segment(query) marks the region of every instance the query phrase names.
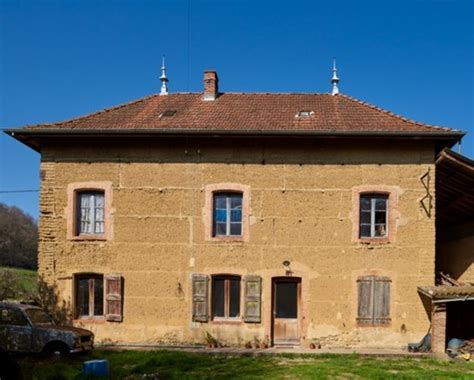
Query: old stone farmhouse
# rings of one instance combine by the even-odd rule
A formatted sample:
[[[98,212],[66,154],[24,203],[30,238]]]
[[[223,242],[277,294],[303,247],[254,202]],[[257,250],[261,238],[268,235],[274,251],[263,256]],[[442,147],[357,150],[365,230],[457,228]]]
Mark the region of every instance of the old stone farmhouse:
[[[326,346],[375,347],[399,347],[420,339],[428,332],[433,317],[438,323],[439,349],[444,350],[447,311],[436,304],[435,272],[441,270],[474,283],[472,220],[472,162],[448,150],[465,135],[460,131],[416,122],[342,94],[312,94],[284,93],[220,93],[216,71],[205,71],[203,93],[168,93],[166,88],[159,94],[67,121],[8,130],[9,134],[41,153],[40,240],[39,273],[58,298],[58,306],[66,309],[73,323],[93,330],[97,341],[124,343],[204,343],[206,332],[224,344],[241,345],[256,339],[273,344],[307,345],[317,339]],[[453,228],[459,220],[458,236],[438,237],[436,231],[438,214],[441,222]],[[455,187],[461,195],[450,195],[450,178],[459,174],[457,165],[467,172]],[[447,177],[444,190],[436,188],[437,159]],[[444,210],[437,210],[437,191],[444,195]],[[474,292],[462,295],[472,311]],[[452,204],[461,196],[464,203]]]

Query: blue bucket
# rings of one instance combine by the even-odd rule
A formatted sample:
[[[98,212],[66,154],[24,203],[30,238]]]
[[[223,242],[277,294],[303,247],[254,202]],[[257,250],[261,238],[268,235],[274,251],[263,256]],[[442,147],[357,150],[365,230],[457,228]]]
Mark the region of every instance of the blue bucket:
[[[91,375],[101,377],[105,377],[109,376],[109,370],[108,361],[104,359],[100,359],[102,360],[93,360],[87,361],[83,363],[83,375],[86,376]]]

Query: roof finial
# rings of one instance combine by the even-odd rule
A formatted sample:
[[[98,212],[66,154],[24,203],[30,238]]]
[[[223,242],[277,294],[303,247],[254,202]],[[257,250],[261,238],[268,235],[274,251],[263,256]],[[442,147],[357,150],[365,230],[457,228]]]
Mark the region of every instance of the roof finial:
[[[334,95],[339,94],[338,83],[339,83],[339,79],[337,75],[336,60],[335,56],[333,59],[333,67],[332,72],[333,70],[333,75],[331,80],[332,86],[332,95]]]
[[[167,86],[168,79],[166,75],[165,58],[164,54],[162,57],[162,59],[161,74],[160,79],[162,83],[161,88],[160,95],[168,95],[168,84]]]

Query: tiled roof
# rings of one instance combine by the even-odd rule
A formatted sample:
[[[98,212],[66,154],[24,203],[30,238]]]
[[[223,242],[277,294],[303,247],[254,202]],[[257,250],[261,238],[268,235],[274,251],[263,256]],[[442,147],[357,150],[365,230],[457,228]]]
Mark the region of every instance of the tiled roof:
[[[313,94],[227,93],[220,94],[215,101],[203,101],[201,93],[178,93],[165,96],[153,95],[129,103],[63,122],[31,126],[27,126],[23,130],[120,130],[172,130],[191,131],[202,130],[270,132],[275,131],[365,132],[384,133],[409,133],[416,132],[429,134],[444,133],[462,133],[455,130],[416,122],[345,95]],[[310,111],[310,116],[298,116],[299,111]]]
[[[467,298],[474,297],[474,285],[451,286],[449,285],[441,285],[439,286],[422,286],[418,288],[418,290],[433,299],[446,299]]]

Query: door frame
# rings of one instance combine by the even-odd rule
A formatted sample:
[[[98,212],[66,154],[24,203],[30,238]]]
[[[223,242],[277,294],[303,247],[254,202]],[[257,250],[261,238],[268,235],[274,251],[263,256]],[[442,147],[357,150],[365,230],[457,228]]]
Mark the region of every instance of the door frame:
[[[284,276],[277,276],[271,278],[271,308],[270,312],[271,322],[271,341],[272,345],[275,345],[274,329],[275,321],[275,305],[276,283],[279,282],[286,282],[297,283],[297,322],[299,334],[298,341],[299,342],[301,341],[302,331],[302,302],[301,298],[302,294],[302,277]]]

